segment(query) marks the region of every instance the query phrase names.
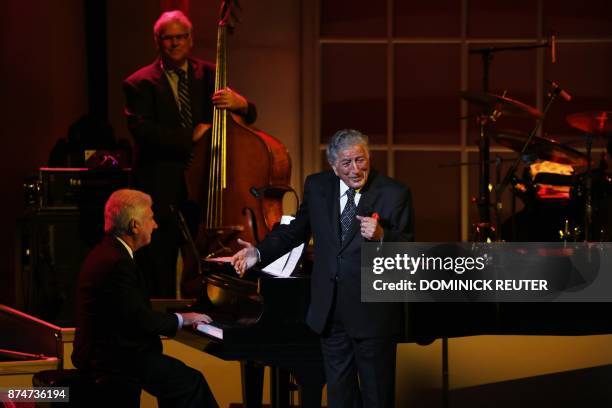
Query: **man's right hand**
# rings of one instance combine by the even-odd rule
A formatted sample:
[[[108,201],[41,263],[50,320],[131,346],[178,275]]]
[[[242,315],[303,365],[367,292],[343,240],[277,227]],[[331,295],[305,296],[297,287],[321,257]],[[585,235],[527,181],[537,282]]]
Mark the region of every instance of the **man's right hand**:
[[[211,127],[211,124],[201,123],[200,123],[194,128],[193,132],[192,139],[193,142],[198,142]]]
[[[257,249],[250,243],[242,240],[239,238],[237,241],[239,245],[243,246],[243,249],[233,255],[231,259],[231,263],[240,277],[244,276],[247,270],[254,266],[257,263],[258,259]]]
[[[212,322],[212,318],[205,314],[190,312],[186,312],[184,313],[180,313],[183,319],[183,326],[191,326],[198,323],[204,323],[208,324],[208,323]]]

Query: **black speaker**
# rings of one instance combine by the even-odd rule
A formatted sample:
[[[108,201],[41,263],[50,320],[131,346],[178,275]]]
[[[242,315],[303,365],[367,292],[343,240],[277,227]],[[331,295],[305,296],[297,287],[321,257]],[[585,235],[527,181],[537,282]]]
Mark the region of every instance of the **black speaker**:
[[[103,235],[104,213],[104,204],[113,191],[129,186],[130,169],[69,169],[41,168],[35,181],[24,183],[27,209],[19,223],[15,297],[19,308],[45,320],[63,327],[74,326],[75,291],[80,267],[89,250],[100,241]]]
[[[17,289],[16,297],[25,311],[48,322],[64,327],[74,327],[75,290],[81,264],[91,248],[101,237],[99,230],[92,227],[92,221],[80,211],[75,210],[55,211],[32,211],[26,214],[19,223],[19,244],[21,255],[16,277]],[[99,208],[98,217],[102,219],[102,210]]]

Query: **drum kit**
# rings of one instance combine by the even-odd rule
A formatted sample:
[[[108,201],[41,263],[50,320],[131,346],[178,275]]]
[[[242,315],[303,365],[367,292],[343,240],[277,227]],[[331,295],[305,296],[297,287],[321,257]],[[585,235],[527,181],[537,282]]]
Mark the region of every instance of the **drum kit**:
[[[593,111],[570,114],[566,118],[567,123],[580,134],[584,149],[579,150],[550,138],[536,135],[555,97],[564,92],[554,83],[545,108],[541,111],[521,102],[507,97],[484,92],[461,92],[461,98],[482,109],[478,122],[480,127],[479,196],[476,201],[479,209],[479,220],[474,229],[474,240],[541,241],[612,241],[612,179],[606,171],[605,155],[595,169],[592,151],[594,139],[605,139],[612,147],[612,111]],[[490,187],[489,172],[489,144],[492,141],[519,154],[505,175],[494,187]],[[529,134],[516,131],[494,129],[495,120],[504,115],[514,117],[525,117],[534,119],[537,123]],[[502,212],[501,198],[506,188],[512,192],[512,214],[502,222]],[[516,213],[514,204],[517,197],[523,201],[525,207]],[[495,226],[490,215],[491,208],[495,209]],[[519,177],[516,173],[523,163],[523,174]],[[493,192],[495,204],[491,204],[489,192]]]

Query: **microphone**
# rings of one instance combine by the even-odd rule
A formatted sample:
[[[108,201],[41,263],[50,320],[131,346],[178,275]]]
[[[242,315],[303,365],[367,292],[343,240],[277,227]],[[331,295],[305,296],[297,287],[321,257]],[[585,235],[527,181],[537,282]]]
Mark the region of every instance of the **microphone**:
[[[556,82],[549,80],[546,81],[552,86],[553,90],[553,92],[555,92],[559,95],[566,101],[568,101],[568,102],[572,100],[572,96],[558,85]]]

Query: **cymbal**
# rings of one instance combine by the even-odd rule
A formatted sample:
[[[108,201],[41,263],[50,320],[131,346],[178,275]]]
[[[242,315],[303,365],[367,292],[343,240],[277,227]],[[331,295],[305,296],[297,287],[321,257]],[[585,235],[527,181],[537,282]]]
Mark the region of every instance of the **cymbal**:
[[[487,109],[491,111],[496,110],[508,116],[521,117],[529,117],[537,119],[542,118],[543,114],[538,110],[530,106],[516,100],[503,96],[479,92],[461,91],[460,93],[461,97],[471,103]]]
[[[566,119],[569,125],[576,129],[586,133],[599,135],[612,134],[612,111],[592,111],[588,112],[577,113],[566,116]]]
[[[587,165],[587,158],[585,154],[577,150],[549,138],[534,136],[526,150],[526,154],[534,155],[539,159],[559,163],[572,165],[576,167]],[[528,138],[528,134],[521,132],[506,130],[491,133],[494,140],[500,145],[507,147],[516,152],[520,152]]]

